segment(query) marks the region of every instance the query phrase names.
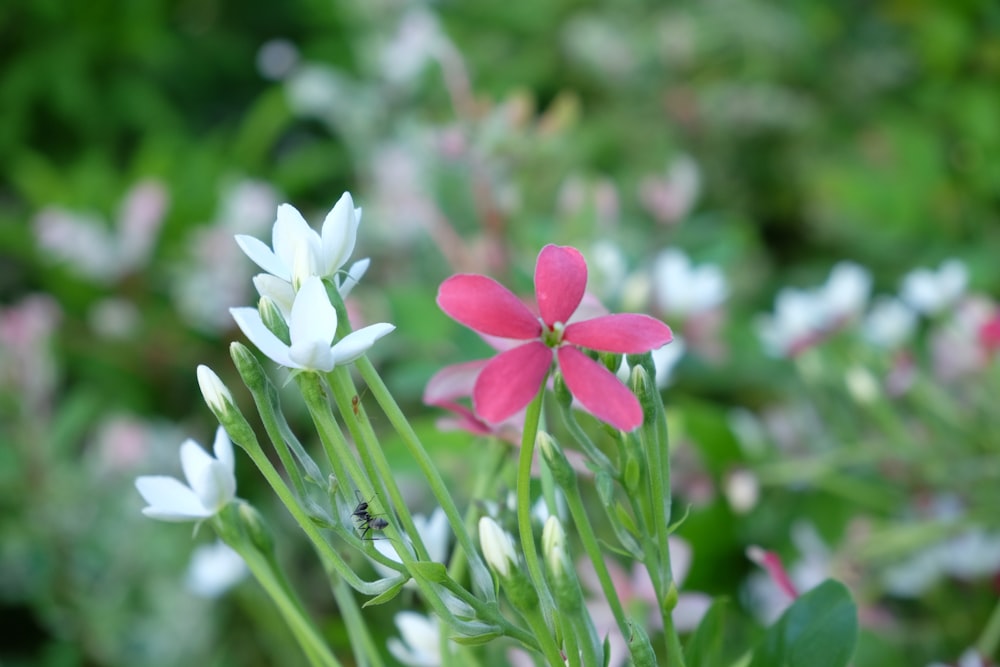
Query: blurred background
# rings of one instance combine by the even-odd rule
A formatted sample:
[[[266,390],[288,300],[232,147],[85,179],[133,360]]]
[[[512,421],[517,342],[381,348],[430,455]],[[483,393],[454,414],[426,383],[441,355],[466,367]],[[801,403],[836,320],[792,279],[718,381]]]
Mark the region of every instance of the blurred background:
[[[421,405],[424,382],[442,365],[487,356],[490,350],[435,308],[436,285],[455,271],[484,272],[527,294],[537,251],[547,242],[577,245],[590,260],[590,290],[612,310],[651,312],[681,336],[661,375],[672,417],[676,503],[690,512],[678,534],[693,547],[688,589],[732,597],[738,632],[751,637],[783,604],[744,553],[754,543],[779,552],[805,589],[830,575],[846,580],[862,610],[863,636],[855,665],[917,665],[954,660],[978,639],[996,604],[1000,551],[1000,420],[997,416],[1000,261],[1000,6],[991,0],[773,3],[752,0],[508,1],[500,3],[299,0],[281,3],[6,0],[0,9],[0,620],[0,665],[282,665],[298,650],[262,593],[252,583],[199,585],[191,555],[212,536],[145,520],[132,482],[137,474],[177,472],[177,446],[187,436],[209,445],[215,428],[195,381],[195,365],[207,363],[247,402],[228,357],[228,342],[240,339],[226,309],[254,303],[253,267],[231,239],[238,232],[268,240],[278,203],[294,203],[315,227],[346,189],[364,210],[356,257],[372,257],[372,268],[352,296],[357,322],[391,321],[398,330],[376,348],[376,363],[447,471],[460,478],[463,453],[480,444],[468,436],[434,430],[439,411]],[[239,460],[240,495],[259,505],[285,539],[278,550],[338,654],[346,655],[346,637],[317,564],[246,460]],[[392,608],[371,610],[391,628]]]

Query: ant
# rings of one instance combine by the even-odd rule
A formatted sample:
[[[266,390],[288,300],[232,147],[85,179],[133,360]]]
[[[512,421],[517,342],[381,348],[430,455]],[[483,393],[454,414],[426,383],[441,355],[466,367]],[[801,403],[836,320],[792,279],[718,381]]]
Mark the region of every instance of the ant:
[[[355,492],[359,502],[352,513],[352,517],[358,519],[359,523],[358,528],[363,529],[361,539],[364,540],[370,531],[379,532],[388,526],[388,521],[381,517],[372,515],[368,511],[369,501],[364,501],[360,495],[360,493],[356,488]]]

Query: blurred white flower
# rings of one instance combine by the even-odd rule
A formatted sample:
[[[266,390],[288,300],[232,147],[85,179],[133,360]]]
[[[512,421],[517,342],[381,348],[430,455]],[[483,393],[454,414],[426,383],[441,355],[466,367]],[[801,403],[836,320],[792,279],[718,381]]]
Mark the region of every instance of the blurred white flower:
[[[768,353],[774,356],[790,356],[800,351],[811,343],[826,319],[822,301],[809,291],[792,288],[783,288],[776,296],[774,314],[760,315],[755,323],[758,335]]]
[[[895,348],[905,342],[912,336],[916,326],[917,314],[902,301],[895,298],[882,296],[876,301],[865,318],[862,325],[862,336],[873,345],[884,348]]]
[[[149,505],[141,511],[147,516],[160,520],[180,522],[201,520],[213,516],[234,499],[236,488],[234,455],[231,441],[222,426],[217,429],[213,449],[215,457],[210,456],[200,445],[191,439],[186,440],[180,447],[180,458],[187,485],[172,477],[162,476],[142,476],[136,479],[135,486]]]
[[[863,267],[853,262],[841,262],[834,266],[826,282],[822,287],[820,293],[822,298],[825,320],[824,325],[828,327],[835,326],[846,320],[858,315],[865,310],[870,293],[872,281],[871,273]]]
[[[185,581],[187,588],[196,595],[207,598],[217,598],[248,575],[248,568],[242,557],[234,550],[220,540],[212,544],[198,546],[192,555]]]
[[[974,648],[968,648],[959,658],[955,667],[990,667],[993,663],[989,662]],[[934,662],[927,667],[952,667],[952,665],[938,662]]]
[[[652,355],[655,372],[655,383],[658,390],[669,386],[672,379],[674,369],[683,357],[687,349],[684,339],[679,335],[675,333],[671,342],[652,351]],[[617,372],[618,378],[627,383],[631,371],[631,367],[623,356],[622,363]]]
[[[399,23],[395,34],[383,45],[379,54],[379,63],[383,77],[391,83],[404,85],[413,82],[423,71],[426,66],[441,57],[442,53],[454,49],[443,33],[436,17],[424,8],[416,8],[408,11]]]
[[[34,219],[34,231],[38,244],[45,253],[55,260],[66,264],[78,274],[93,281],[105,283],[113,281],[141,267],[148,261],[164,218],[169,199],[165,187],[157,181],[141,181],[129,191],[121,205],[115,230],[109,230],[103,220],[95,216],[75,213],[55,206],[44,209]]]
[[[267,356],[278,364],[287,368],[328,372],[338,365],[349,363],[361,357],[379,339],[395,329],[394,325],[386,323],[373,324],[345,336],[335,344],[331,344],[338,326],[338,317],[335,309],[329,300],[322,279],[313,275],[305,280],[295,297],[290,313],[289,326],[290,345],[287,345],[265,326],[257,309],[251,308],[234,308],[230,311],[239,327],[251,342]]]
[[[413,521],[421,540],[426,548],[431,562],[446,563],[450,538],[450,529],[445,512],[442,508],[436,507],[429,517],[418,514],[413,515]],[[396,548],[390,540],[374,540],[373,545],[381,554],[398,563],[403,563]],[[397,572],[373,560],[374,567],[384,576],[395,576]]]
[[[883,584],[889,592],[899,597],[912,598],[918,597],[946,576],[967,580],[990,576],[1000,570],[1000,535],[990,534],[978,528],[971,528],[954,537],[921,550],[903,561],[889,567],[883,571]]]
[[[652,272],[653,276],[653,288],[658,308],[665,314],[681,317],[688,317],[717,307],[727,298],[728,290],[725,277],[720,267],[710,264],[704,264],[696,267],[680,249],[671,248],[661,252],[654,261]]]
[[[930,316],[938,314],[958,301],[965,291],[968,279],[968,273],[965,264],[955,258],[942,263],[937,271],[922,268],[912,271],[904,277],[901,289],[901,297],[911,307],[921,313]]]
[[[386,644],[389,651],[397,660],[411,667],[438,667],[442,661],[439,623],[436,618],[427,616],[411,611],[403,611],[396,614],[395,623],[400,633],[402,640],[393,637],[388,639]]]
[[[264,78],[275,81],[284,79],[295,67],[299,59],[299,52],[293,43],[285,39],[273,39],[264,43],[257,52],[256,60],[257,70]]]

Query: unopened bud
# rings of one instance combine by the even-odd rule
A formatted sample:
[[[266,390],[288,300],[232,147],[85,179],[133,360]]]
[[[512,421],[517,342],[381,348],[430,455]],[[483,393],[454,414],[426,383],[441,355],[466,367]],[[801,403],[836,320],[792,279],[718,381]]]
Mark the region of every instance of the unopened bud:
[[[543,527],[542,542],[542,550],[554,597],[560,610],[569,613],[574,613],[583,608],[583,598],[579,583],[569,555],[566,549],[566,535],[557,517],[551,515]]]
[[[550,435],[543,431],[539,431],[536,437],[536,444],[546,464],[552,473],[553,478],[560,487],[564,489],[571,488],[575,483],[576,477],[575,472],[561,449]]]
[[[635,622],[629,619],[629,626],[631,634],[628,640],[628,646],[632,660],[632,664],[636,667],[655,667],[658,663],[648,635],[642,625]]]
[[[290,337],[288,325],[280,309],[272,299],[266,296],[259,298],[258,306],[258,310],[265,327],[269,330],[286,345],[290,344]]]
[[[517,557],[511,537],[490,517],[481,517],[479,523],[479,529],[480,543],[484,557],[491,568],[502,578],[510,576],[512,567],[517,564]]]
[[[215,372],[206,365],[198,365],[196,372],[199,386],[206,404],[217,416],[228,411],[234,407],[234,401],[231,393]]]
[[[272,553],[274,549],[274,542],[273,537],[263,518],[255,508],[246,502],[239,503],[238,515],[244,530],[251,542],[261,553],[268,554]]]

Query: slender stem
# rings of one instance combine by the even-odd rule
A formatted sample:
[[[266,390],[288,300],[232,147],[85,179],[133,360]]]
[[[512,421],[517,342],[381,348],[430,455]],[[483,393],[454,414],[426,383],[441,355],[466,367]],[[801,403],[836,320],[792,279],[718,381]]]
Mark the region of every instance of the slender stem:
[[[521,544],[530,578],[538,593],[541,607],[547,617],[554,606],[552,596],[547,586],[534,542],[531,520],[531,500],[530,495],[531,467],[545,387],[543,386],[527,408],[518,465],[516,484],[516,504],[518,531]]]
[[[502,478],[497,469],[501,467],[508,460],[506,455],[509,448],[507,444],[491,438],[487,445],[488,451],[486,456],[482,457],[470,495],[473,498],[487,498],[491,496]],[[456,581],[461,581],[464,577],[467,561],[464,550],[456,549],[452,554],[448,567],[449,576]],[[465,531],[469,534],[473,534],[476,529],[476,523],[480,515],[480,511],[475,504],[469,504],[464,520]]]
[[[384,663],[365,622],[358,605],[351,590],[341,578],[332,573],[330,574],[335,580],[332,585],[333,594],[351,638],[351,644],[355,651],[355,658],[358,664],[368,664],[374,667],[382,667]],[[358,654],[359,650],[364,652],[368,660],[364,662]]]
[[[539,606],[536,606],[522,611],[526,620],[533,630],[535,635],[539,642],[540,647],[543,654],[549,662],[550,666],[557,667],[564,665],[564,661],[560,650],[548,626]]]
[[[998,644],[1000,644],[1000,600],[994,609],[989,618],[985,627],[976,642],[976,648],[981,655],[990,658],[995,658]]]
[[[289,626],[310,662],[314,667],[341,667],[341,665],[305,614],[300,602],[296,599],[271,559],[248,545],[230,545],[239,548],[239,552],[258,581],[270,597]]]
[[[414,431],[379,375],[366,357],[362,357],[355,364],[379,405],[408,448],[421,470],[433,494],[444,511],[459,544],[468,558],[474,589],[489,602],[495,602],[496,598],[492,579],[468,532],[464,528],[463,520],[439,472]]]
[[[568,507],[584,548],[594,567],[603,592],[608,602],[620,631],[623,637],[628,637],[630,633],[628,622],[613,581],[607,568],[595,533],[586,513],[578,486],[574,483],[571,487],[563,489],[566,495]]]

